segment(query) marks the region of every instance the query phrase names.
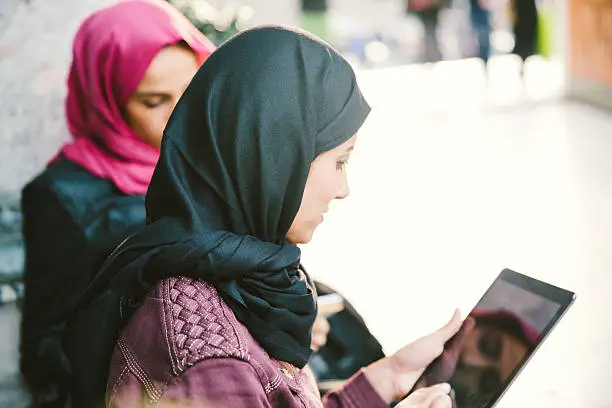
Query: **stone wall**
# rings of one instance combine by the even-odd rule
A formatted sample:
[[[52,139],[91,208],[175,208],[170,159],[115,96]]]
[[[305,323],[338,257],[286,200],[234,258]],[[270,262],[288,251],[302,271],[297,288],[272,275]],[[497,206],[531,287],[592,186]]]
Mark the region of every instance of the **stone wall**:
[[[71,54],[71,41],[82,19],[92,11],[114,1],[110,0],[0,0],[0,283],[20,273],[23,261],[20,231],[21,218],[18,209],[19,191],[24,184],[43,168],[61,144],[69,138],[64,121],[63,102],[65,95],[65,80]]]
[[[68,139],[63,116],[63,99],[65,95],[65,80],[71,52],[71,41],[81,20],[92,11],[113,1],[107,0],[55,0],[51,2],[43,0],[1,0],[0,28],[0,194],[14,195],[28,179],[43,168],[62,142]]]

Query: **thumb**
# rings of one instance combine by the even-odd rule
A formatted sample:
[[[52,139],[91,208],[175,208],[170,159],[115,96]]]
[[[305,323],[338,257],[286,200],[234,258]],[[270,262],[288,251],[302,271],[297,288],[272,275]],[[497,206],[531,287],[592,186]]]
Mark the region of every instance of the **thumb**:
[[[443,344],[447,342],[451,338],[459,331],[462,325],[462,321],[461,316],[459,309],[456,309],[451,319],[442,327],[430,335],[432,337],[438,342]]]
[[[394,355],[396,361],[407,370],[419,370],[424,369],[437,357],[444,351],[444,345],[460,328],[462,323],[459,312],[460,311],[456,310],[451,320],[439,329],[425,336],[420,338],[399,350]]]

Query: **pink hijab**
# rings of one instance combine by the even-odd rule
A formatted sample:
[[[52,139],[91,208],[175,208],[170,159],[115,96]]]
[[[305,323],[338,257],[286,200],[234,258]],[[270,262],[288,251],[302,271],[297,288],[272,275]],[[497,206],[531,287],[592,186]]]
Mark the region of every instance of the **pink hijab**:
[[[82,166],[98,177],[112,181],[118,189],[127,194],[146,194],[160,151],[146,143],[128,126],[121,114],[121,108],[126,104],[138,85],[153,58],[165,46],[185,41],[196,54],[201,64],[214,49],[214,45],[174,8],[162,0],[128,0],[98,11],[86,19],[79,28],[73,46],[73,59],[68,79],[68,93],[65,106],[68,126],[74,140],[62,147],[60,154],[69,160]]]
[[[517,324],[525,339],[530,345],[535,347],[538,343],[540,336],[540,331],[515,314],[500,308],[499,310],[476,310],[471,313],[472,316],[476,318],[484,318],[502,322],[507,321],[513,322]]]

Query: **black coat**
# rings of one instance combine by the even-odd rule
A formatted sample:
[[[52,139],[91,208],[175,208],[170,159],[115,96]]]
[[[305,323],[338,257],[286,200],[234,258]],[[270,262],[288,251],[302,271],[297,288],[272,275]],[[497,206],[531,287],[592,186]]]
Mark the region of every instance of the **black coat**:
[[[73,162],[60,158],[27,185],[22,192],[23,233],[25,249],[25,269],[24,274],[25,296],[22,308],[23,315],[20,341],[21,369],[27,383],[36,390],[61,389],[67,374],[67,364],[61,348],[61,336],[67,319],[106,256],[128,235],[145,224],[144,195],[128,196],[117,189],[111,182],[98,178]]]
[[[535,0],[513,0],[512,5],[514,16],[513,32],[515,37],[515,45],[512,53],[517,55],[524,60],[530,56],[537,53],[538,19],[538,13]]]

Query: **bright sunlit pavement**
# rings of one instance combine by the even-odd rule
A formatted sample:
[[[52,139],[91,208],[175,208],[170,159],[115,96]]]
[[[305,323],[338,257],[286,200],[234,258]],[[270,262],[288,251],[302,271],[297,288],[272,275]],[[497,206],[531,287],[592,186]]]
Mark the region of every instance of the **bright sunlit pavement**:
[[[518,62],[510,57],[492,59],[487,87],[480,62],[471,60],[442,63],[433,67],[417,65],[358,72],[358,78],[373,110],[360,135],[348,168],[351,196],[342,202],[335,203],[312,243],[303,248],[305,265],[313,276],[335,287],[355,303],[388,353],[443,324],[458,305],[467,314],[502,268],[507,267],[577,292],[577,301],[512,386],[498,406],[502,408],[533,406],[548,407],[610,407],[608,367],[612,364],[612,326],[605,311],[611,310],[612,260],[612,160],[611,116],[594,108],[568,102],[557,102],[562,76],[544,60],[532,59],[523,84],[518,74]]]

